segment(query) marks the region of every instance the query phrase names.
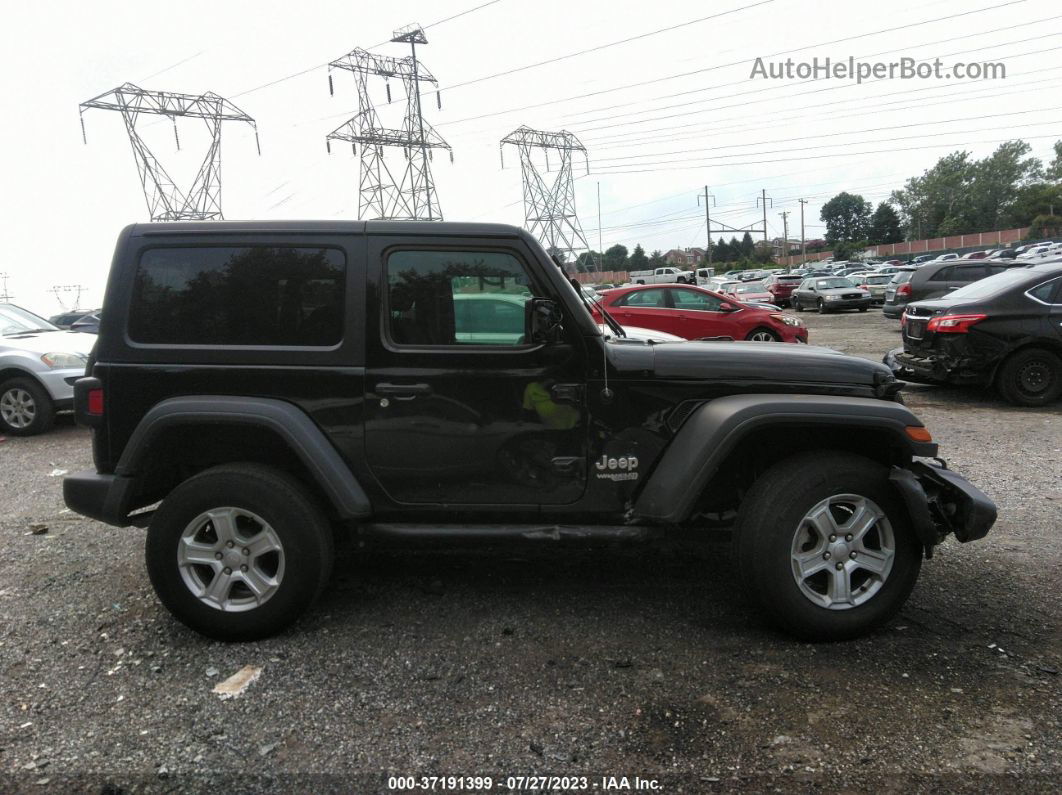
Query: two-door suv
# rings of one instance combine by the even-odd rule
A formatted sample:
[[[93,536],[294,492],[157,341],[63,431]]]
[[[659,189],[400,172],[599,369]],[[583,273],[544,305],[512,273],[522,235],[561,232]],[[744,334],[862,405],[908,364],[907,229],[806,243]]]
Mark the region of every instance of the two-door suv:
[[[964,542],[984,537],[995,519],[995,507],[981,492],[944,466],[927,429],[899,400],[900,383],[884,365],[808,346],[736,341],[655,343],[628,339],[606,314],[611,333],[603,335],[582,297],[540,245],[523,230],[501,225],[371,222],[209,222],[130,226],[121,233],[110,272],[97,347],[74,396],[78,420],[92,428],[95,470],[65,477],[64,496],[71,509],[115,526],[147,526],[146,563],[158,596],[177,618],[204,634],[225,639],[253,639],[281,630],[306,609],[329,580],[335,533],[412,537],[539,540],[647,537],[732,523],[738,581],[781,627],[805,639],[836,639],[857,636],[893,616],[911,592],[923,560],[950,533]]]

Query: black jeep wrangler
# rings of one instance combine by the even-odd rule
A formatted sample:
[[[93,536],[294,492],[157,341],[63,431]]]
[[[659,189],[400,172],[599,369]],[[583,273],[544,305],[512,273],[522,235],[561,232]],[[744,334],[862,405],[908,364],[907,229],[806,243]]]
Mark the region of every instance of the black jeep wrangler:
[[[335,532],[414,537],[497,539],[628,538],[731,524],[742,584],[782,628],[805,639],[850,639],[889,619],[903,604],[931,550],[951,532],[962,542],[983,538],[996,518],[993,502],[939,461],[930,433],[898,398],[902,383],[883,365],[807,346],[723,341],[655,343],[628,339],[608,317],[600,328],[577,291],[537,242],[521,229],[500,225],[402,222],[215,222],[131,225],[119,237],[106,292],[97,349],[75,392],[77,419],[93,429],[95,470],[65,477],[63,494],[70,509],[115,526],[147,526],[146,563],[158,596],[177,618],[202,633],[222,639],[255,639],[284,629],[312,603],[330,576]]]

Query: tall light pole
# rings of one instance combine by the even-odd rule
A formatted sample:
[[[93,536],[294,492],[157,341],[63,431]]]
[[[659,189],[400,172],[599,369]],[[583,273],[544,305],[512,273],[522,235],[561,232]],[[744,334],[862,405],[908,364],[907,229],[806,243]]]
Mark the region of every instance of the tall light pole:
[[[783,236],[782,249],[783,255],[788,261],[788,224],[787,222],[789,211],[784,211],[779,214],[783,221]],[[788,262],[786,266],[788,269]]]

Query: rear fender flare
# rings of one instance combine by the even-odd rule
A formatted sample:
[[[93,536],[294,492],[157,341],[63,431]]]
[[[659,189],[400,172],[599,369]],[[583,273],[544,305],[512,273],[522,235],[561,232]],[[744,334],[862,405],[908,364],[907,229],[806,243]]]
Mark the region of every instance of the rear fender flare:
[[[230,425],[260,427],[276,434],[291,449],[326,496],[341,519],[363,519],[371,515],[371,505],[365,492],[338,452],[320,429],[303,410],[292,404],[277,399],[228,396],[184,396],[161,401],[147,412],[132,434],[116,467],[115,474],[120,478],[134,480],[144,469],[154,441],[164,431],[182,425]]]

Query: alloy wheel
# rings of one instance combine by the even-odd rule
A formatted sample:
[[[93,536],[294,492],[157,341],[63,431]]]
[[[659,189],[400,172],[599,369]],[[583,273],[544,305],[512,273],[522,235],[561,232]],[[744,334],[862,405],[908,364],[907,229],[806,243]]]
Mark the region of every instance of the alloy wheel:
[[[862,605],[878,593],[890,575],[896,555],[896,543],[893,529],[883,510],[872,500],[856,494],[839,494],[824,499],[811,508],[799,523],[794,534],[791,551],[791,572],[802,594],[813,603],[830,610],[847,610]]]
[[[0,416],[10,426],[17,429],[29,428],[37,416],[37,404],[33,397],[27,390],[18,387],[14,387],[4,392],[0,399]]]

